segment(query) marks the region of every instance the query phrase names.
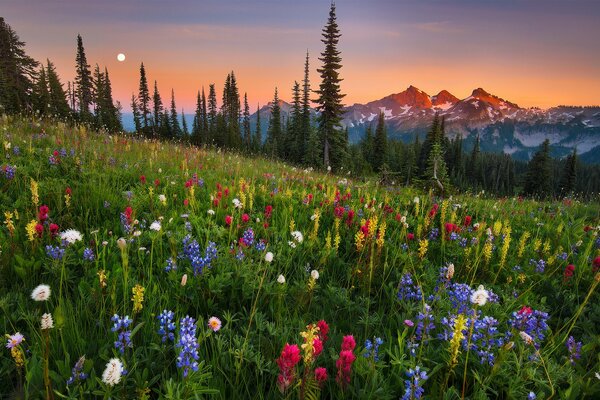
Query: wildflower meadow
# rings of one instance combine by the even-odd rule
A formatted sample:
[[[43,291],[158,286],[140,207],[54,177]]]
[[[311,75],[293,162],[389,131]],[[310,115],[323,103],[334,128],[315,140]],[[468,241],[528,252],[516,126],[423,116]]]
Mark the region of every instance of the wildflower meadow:
[[[3,222],[0,228],[0,330],[6,335],[0,363],[0,398],[61,399],[188,399],[192,398],[247,399],[399,399],[485,399],[600,398],[600,206],[598,200],[582,201],[576,198],[543,202],[516,197],[490,198],[484,193],[457,194],[441,198],[411,187],[382,185],[341,175],[326,174],[225,151],[96,132],[81,127],[4,115],[0,121],[0,204]]]

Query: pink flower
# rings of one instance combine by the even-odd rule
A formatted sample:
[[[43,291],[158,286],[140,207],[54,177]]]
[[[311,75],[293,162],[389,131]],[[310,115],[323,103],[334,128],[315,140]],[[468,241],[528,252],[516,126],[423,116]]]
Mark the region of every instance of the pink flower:
[[[233,217],[231,215],[227,215],[225,218],[225,224],[228,226],[230,226],[233,220]]]
[[[19,332],[16,333],[8,336],[8,340],[6,346],[6,348],[11,349],[21,344],[21,343],[24,339],[24,336]]]
[[[318,357],[322,352],[323,350],[323,343],[318,337],[313,340],[313,350],[314,358]]]
[[[351,370],[353,362],[356,360],[356,357],[351,350],[342,350],[336,363],[337,373],[336,380],[339,385],[343,388],[350,383],[351,377]]]
[[[404,319],[404,324],[408,327],[412,327],[414,326],[414,322],[410,320],[406,319],[405,321]]]
[[[242,216],[242,222],[244,223],[248,223],[250,219],[249,215],[246,213],[245,212]]]
[[[314,370],[315,375],[315,379],[320,385],[327,380],[328,377],[326,368],[322,367],[319,367]]]
[[[291,345],[286,343],[281,353],[280,357],[276,361],[280,371],[278,376],[277,385],[281,393],[283,393],[293,384],[295,377],[295,367],[301,359],[300,350],[297,345]]]
[[[348,335],[343,337],[343,339],[341,347],[342,351],[353,351],[356,345],[355,339],[352,335]]]
[[[319,329],[319,337],[323,343],[327,341],[327,335],[329,331],[329,327],[325,320],[321,320],[317,322],[317,325]]]

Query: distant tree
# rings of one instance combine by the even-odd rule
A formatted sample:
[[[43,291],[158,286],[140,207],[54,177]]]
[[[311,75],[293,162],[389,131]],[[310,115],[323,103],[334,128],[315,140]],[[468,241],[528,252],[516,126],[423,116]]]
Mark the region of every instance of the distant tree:
[[[310,109],[310,92],[309,69],[309,54],[307,50],[304,68],[304,73],[302,97],[302,115],[299,129],[298,148],[298,153],[299,161],[306,161],[308,140],[311,132]]]
[[[298,82],[294,82],[294,85],[292,89],[292,104],[291,113],[286,131],[284,143],[285,149],[284,156],[288,159],[294,162],[301,162],[303,158],[303,147],[302,140],[303,142],[302,125],[302,106],[301,101],[300,86]]]
[[[416,136],[415,141],[412,145],[408,146],[405,158],[402,167],[403,176],[405,177],[405,184],[407,185],[411,184],[413,179],[416,175],[417,169],[417,155],[420,150],[419,147],[420,146],[418,136]]]
[[[331,167],[336,170],[342,167],[347,156],[347,144],[344,133],[341,127],[341,121],[343,114],[343,107],[342,100],[345,95],[341,93],[339,71],[342,66],[340,52],[337,48],[341,34],[336,21],[335,3],[331,2],[328,21],[322,32],[322,41],[325,45],[325,49],[321,54],[322,67],[318,71],[322,80],[318,89],[317,109],[320,113],[318,119],[318,134],[322,146],[323,162],[324,167]]]
[[[482,178],[481,173],[480,148],[480,138],[477,134],[468,162],[467,167],[467,178],[471,184],[472,187],[477,188]]]
[[[160,122],[163,111],[163,103],[157,86],[157,82],[155,79],[154,84],[154,89],[152,98],[153,104],[153,121],[152,125],[153,129],[153,135],[156,136],[160,129]]]
[[[102,97],[104,102],[105,118],[107,126],[110,132],[120,131],[123,129],[121,121],[121,106],[119,102],[115,103],[113,100],[112,91],[112,86],[107,68],[105,66],[104,75],[104,92]]]
[[[191,142],[196,145],[201,145],[202,141],[202,127],[203,123],[202,116],[202,100],[201,95],[199,90],[197,93],[197,100],[196,107],[194,115],[191,136]]]
[[[139,91],[138,98],[141,116],[142,123],[146,134],[148,134],[148,129],[149,125],[148,121],[150,117],[150,97],[144,64],[142,61],[140,68],[140,74]]]
[[[141,116],[139,110],[139,105],[137,100],[133,93],[132,95],[131,100],[131,106],[133,115],[135,130],[136,133],[140,134],[142,129],[141,120]]]
[[[84,49],[81,35],[77,35],[76,75],[75,81],[76,87],[76,95],[79,107],[79,119],[85,122],[91,122],[92,116],[89,109],[93,101],[93,82],[89,64],[88,64]]]
[[[170,116],[170,122],[171,136],[169,137],[176,138],[180,138],[182,135],[182,133],[178,118],[174,94],[174,90],[172,89],[171,101]]]
[[[549,139],[546,139],[535,154],[528,164],[527,172],[525,176],[523,191],[525,194],[530,196],[535,195],[544,198],[549,196],[553,193],[552,176]]]
[[[279,101],[277,88],[275,88],[274,97],[271,106],[271,115],[267,132],[267,136],[265,144],[265,150],[266,154],[272,157],[278,156],[280,151],[279,147],[282,145],[281,140],[282,133],[281,120],[281,111]]]
[[[208,120],[209,136],[210,138],[209,143],[214,142],[215,138],[216,127],[217,121],[217,104],[215,86],[214,84],[209,85],[208,107],[207,120]]]
[[[36,76],[37,61],[27,55],[24,50],[25,42],[21,41],[16,33],[5,21],[3,17],[0,17],[0,112],[15,113],[31,110],[31,97],[33,89],[33,82]]]
[[[438,114],[436,113],[434,117],[432,125],[428,131],[424,141],[421,147],[418,163],[419,170],[421,175],[424,176],[426,172],[428,165],[429,156],[435,142],[439,142],[441,144],[442,133],[440,121]]]
[[[92,76],[93,92],[92,90],[93,98],[92,102],[94,113],[94,123],[96,128],[99,129],[103,128],[105,125],[104,117],[106,113],[104,109],[104,101],[103,97],[105,93],[104,86],[105,85],[104,78],[104,74],[100,70],[99,64],[96,64],[94,69],[93,78]]]
[[[204,87],[202,88],[201,101],[202,106],[201,109],[201,115],[202,125],[200,130],[201,136],[201,140],[204,144],[204,142],[208,143],[207,136],[208,136],[209,128],[208,124],[207,105],[204,89]]]
[[[47,114],[50,106],[50,95],[49,91],[47,78],[44,66],[42,65],[40,68],[37,79],[34,86],[33,95],[33,108],[38,112],[43,115]]]
[[[251,135],[250,118],[250,114],[248,102],[247,97],[247,93],[244,93],[244,99],[243,122],[243,140],[244,148],[249,149],[251,144]]]
[[[67,101],[67,97],[55,68],[55,67],[51,61],[47,59],[47,66],[46,70],[48,82],[50,101],[50,111],[52,114],[62,118],[68,118],[70,115],[70,109]]]
[[[441,134],[441,127],[437,115],[435,117],[428,135],[432,141],[431,148],[428,155],[427,166],[424,177],[434,190],[438,192],[442,195],[447,191],[449,183],[448,173],[443,151],[442,144],[443,137]],[[421,149],[421,153],[423,153],[423,149]]]
[[[163,138],[169,139],[173,139],[174,137],[174,133],[171,126],[172,120],[171,116],[166,108],[165,108],[161,117],[160,126],[160,136]]]
[[[577,179],[577,150],[575,149],[567,158],[565,162],[560,183],[559,185],[560,193],[563,195],[571,194],[575,191]]]
[[[182,123],[182,133],[185,139],[185,140],[189,140],[189,132],[185,116],[183,108],[181,113]]]
[[[262,149],[262,137],[260,111],[260,106],[261,105],[257,104],[257,108],[256,115],[257,118],[256,123],[256,128],[254,138],[254,146],[253,146],[255,151],[260,153]]]
[[[374,140],[371,123],[369,124],[366,129],[365,135],[361,143],[361,149],[363,157],[372,169],[375,162],[373,158],[374,152]]]
[[[373,148],[373,169],[376,171],[380,171],[382,167],[386,162],[387,142],[387,135],[385,125],[384,115],[383,112],[380,112],[376,128],[374,141]]]

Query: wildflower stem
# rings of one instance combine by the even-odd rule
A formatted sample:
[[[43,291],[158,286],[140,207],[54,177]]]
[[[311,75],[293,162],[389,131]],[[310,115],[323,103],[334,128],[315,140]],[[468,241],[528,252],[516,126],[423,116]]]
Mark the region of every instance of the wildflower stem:
[[[474,326],[477,315],[477,305],[476,303],[473,309],[473,313],[469,330],[468,343],[467,342],[466,357],[465,364],[463,374],[463,381],[462,388],[461,399],[465,399],[467,368],[469,359],[471,342]]]

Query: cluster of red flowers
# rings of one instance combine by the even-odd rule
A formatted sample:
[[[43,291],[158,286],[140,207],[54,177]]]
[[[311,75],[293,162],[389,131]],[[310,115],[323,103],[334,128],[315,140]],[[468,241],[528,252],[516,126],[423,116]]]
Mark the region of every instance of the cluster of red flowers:
[[[131,225],[133,221],[133,210],[131,206],[127,206],[124,211],[124,214],[126,218],[128,226],[129,225]]]
[[[310,192],[303,200],[303,204],[307,205],[312,202],[313,198],[313,196]]]
[[[453,232],[459,232],[460,230],[460,228],[455,224],[447,222],[446,224],[445,222],[445,230],[447,234],[449,234]]]
[[[600,269],[600,255],[593,260],[593,272],[595,273],[599,271]]]
[[[575,266],[573,264],[569,264],[565,269],[564,274],[564,279],[565,281],[570,279],[574,274],[575,270]]]
[[[472,221],[472,217],[470,215],[466,215],[468,216],[465,216],[463,224],[465,227],[469,227],[471,225]]]
[[[281,353],[280,357],[276,361],[280,371],[277,381],[277,385],[282,394],[293,384],[296,374],[295,368],[301,359],[299,347],[295,344],[291,345],[286,343]]]
[[[49,216],[49,208],[46,204],[39,207],[38,216],[38,222],[35,227],[36,234],[40,237],[42,237],[44,229],[44,223],[48,220]],[[50,223],[48,227],[52,238],[53,238],[57,235],[59,230],[59,226],[54,223]]]
[[[439,208],[439,205],[436,203],[434,203],[428,214],[430,219],[433,219],[435,216]]]
[[[336,380],[337,382],[342,388],[349,384],[351,379],[351,370],[353,362],[356,360],[356,356],[354,355],[353,351],[356,345],[355,339],[352,335],[348,335],[343,337],[341,349],[339,356],[339,358],[336,362],[337,373]]]

